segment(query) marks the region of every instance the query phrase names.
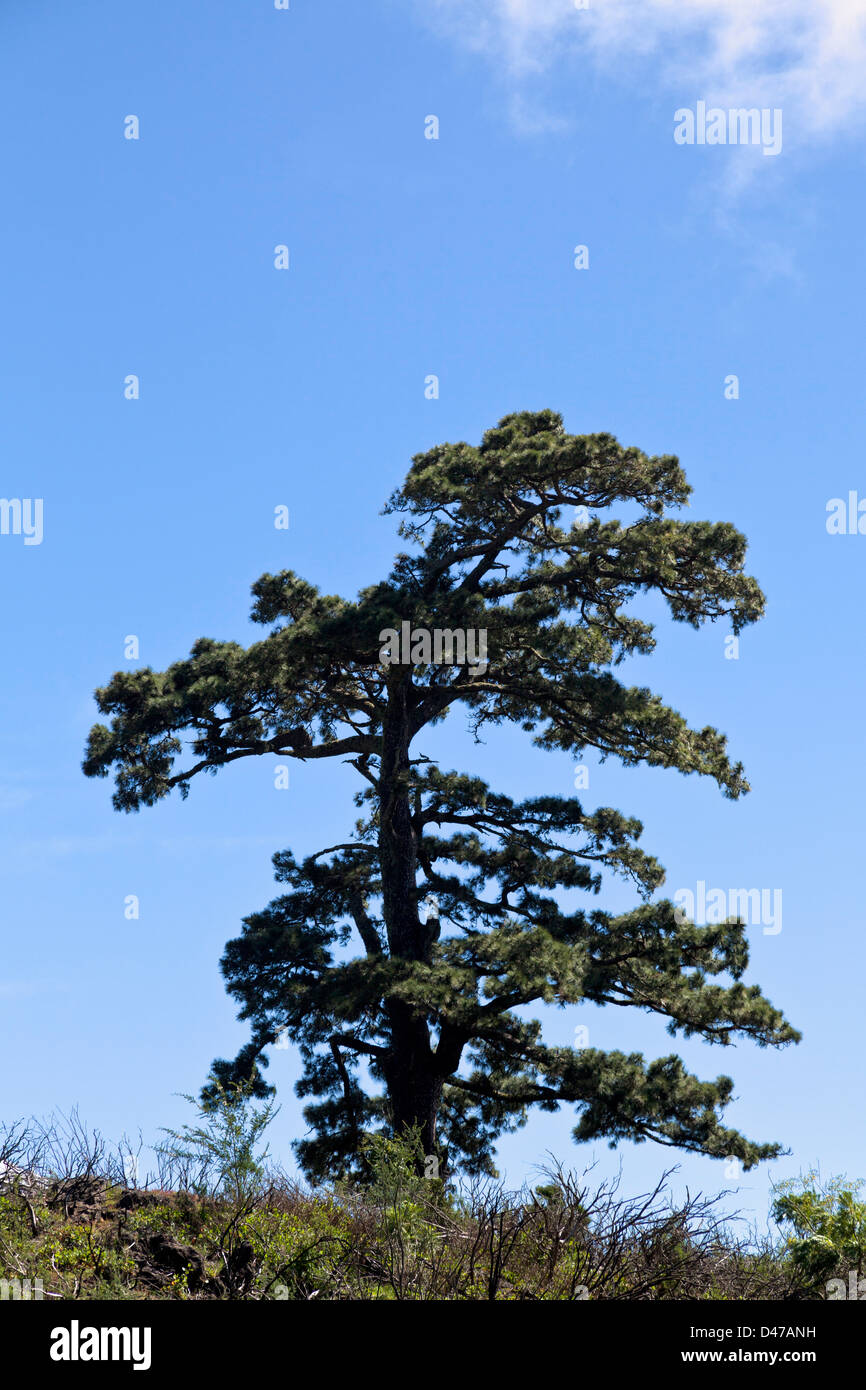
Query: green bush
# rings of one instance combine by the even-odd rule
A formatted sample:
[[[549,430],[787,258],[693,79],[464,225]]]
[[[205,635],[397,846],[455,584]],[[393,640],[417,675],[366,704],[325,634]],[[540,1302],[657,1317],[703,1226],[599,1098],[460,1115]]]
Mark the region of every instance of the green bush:
[[[864,1183],[838,1176],[822,1184],[817,1173],[813,1173],[781,1183],[776,1187],[772,1211],[774,1219],[786,1233],[784,1249],[812,1287],[825,1283],[832,1277],[854,1270],[858,1281],[866,1260],[866,1203],[857,1196]]]

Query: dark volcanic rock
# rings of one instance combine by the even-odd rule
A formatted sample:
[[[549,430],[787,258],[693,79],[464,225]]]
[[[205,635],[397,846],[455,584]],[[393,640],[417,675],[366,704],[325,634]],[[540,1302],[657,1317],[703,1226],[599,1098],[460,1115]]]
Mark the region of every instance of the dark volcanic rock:
[[[81,1176],[52,1182],[46,1191],[46,1202],[49,1207],[62,1210],[67,1219],[78,1220],[89,1218],[97,1218],[102,1215],[107,1188],[106,1180],[93,1176]]]
[[[201,1286],[205,1278],[205,1268],[203,1258],[194,1247],[181,1244],[163,1233],[157,1232],[146,1237],[140,1243],[140,1249],[136,1256],[141,1264],[155,1266],[157,1271],[166,1271],[172,1275],[187,1273],[187,1287],[193,1291]]]
[[[172,1190],[150,1189],[136,1189],[132,1188],[124,1191],[119,1198],[117,1205],[120,1210],[129,1211],[169,1204],[174,1201],[176,1195]]]

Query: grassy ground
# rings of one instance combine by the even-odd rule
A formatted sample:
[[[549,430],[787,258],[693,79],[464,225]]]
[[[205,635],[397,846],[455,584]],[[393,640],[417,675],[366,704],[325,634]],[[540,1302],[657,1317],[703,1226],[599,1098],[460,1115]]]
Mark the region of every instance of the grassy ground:
[[[258,1110],[241,1089],[207,1105],[192,1100],[199,1123],[165,1132],[156,1177],[148,1187],[129,1184],[130,1154],[111,1156],[103,1140],[77,1120],[0,1124],[0,1299],[22,1297],[68,1300],[445,1300],[464,1301],[759,1300],[797,1301],[847,1297],[866,1265],[866,1207],[857,1184],[840,1177],[822,1185],[816,1173],[778,1185],[772,1211],[778,1234],[759,1235],[726,1211],[730,1193],[672,1201],[665,1173],[652,1193],[623,1198],[616,1181],[600,1182],[553,1167],[539,1186],[512,1193],[490,1178],[458,1185],[420,1176],[429,1167],[419,1147],[378,1134],[364,1137],[353,1180],[307,1189],[268,1163],[262,1135],[273,1113],[270,1104]]]
[[[698,1199],[677,1208],[668,1201],[663,1187],[643,1198],[626,1200],[610,1184],[591,1189],[562,1173],[540,1189],[509,1196],[490,1183],[456,1196],[403,1170],[366,1187],[307,1192],[288,1180],[273,1180],[234,1198],[124,1188],[92,1175],[55,1181],[36,1193],[19,1179],[0,1198],[0,1276],[9,1281],[42,1280],[43,1295],[69,1299],[515,1300],[758,1299],[797,1300],[825,1295],[812,1288],[783,1249],[735,1234],[730,1220],[716,1215],[716,1202]],[[15,1282],[0,1294],[16,1297]]]

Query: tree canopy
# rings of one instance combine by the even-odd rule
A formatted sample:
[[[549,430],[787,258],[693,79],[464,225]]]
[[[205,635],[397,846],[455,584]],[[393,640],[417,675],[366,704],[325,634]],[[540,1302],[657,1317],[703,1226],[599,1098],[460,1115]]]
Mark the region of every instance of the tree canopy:
[[[636,598],[660,594],[674,620],[696,627],[723,617],[735,633],[762,616],[764,595],[744,569],[746,540],[732,525],[674,518],[691,493],[676,456],[649,456],[607,434],[570,435],[552,410],[508,415],[475,445],[448,442],[419,455],[384,510],[398,515],[405,543],[389,575],[351,600],[323,593],[289,570],[254,583],[252,619],[270,630],[252,646],[203,639],[166,671],[119,672],[95,697],[109,723],[93,727],[83,768],[88,776],[115,775],[115,807],[135,811],[243,757],[343,758],[359,773],[358,817],[352,836],[298,862],[289,850],[273,857],[282,895],[244,920],[242,935],[228,943],[221,967],[252,1036],[235,1061],[215,1064],[222,1082],[252,1079],[265,1094],[266,1049],[284,1034],[301,1050],[309,1136],[296,1143],[300,1163],[313,1178],[357,1171],[362,1137],[371,1130],[413,1131],[447,1169],[490,1173],[496,1137],[524,1123],[532,1108],[576,1107],[575,1140],[647,1140],[751,1165],[782,1152],[778,1144],[753,1142],[721,1122],[733,1088],[729,1077],[699,1081],[674,1053],[647,1063],[642,1054],[548,1045],[523,1006],[599,1004],[636,1008],[663,1016],[671,1033],[728,1046],[738,1037],[778,1048],[800,1037],[755,985],[743,984],[749,951],[743,922],[680,923],[670,900],[651,901],[665,876],[658,861],[639,847],[642,824],[612,808],[588,809],[576,798],[550,795],[515,801],[466,771],[442,770],[417,744],[424,731],[461,705],[474,735],[488,725],[517,724],[539,748],[709,776],[733,800],[749,790],[741,763],[729,760],[725,737],[713,727],[696,729],[648,688],[620,683],[613,671],[627,657],[654,651],[655,627],[633,611]],[[383,635],[410,631],[486,634],[487,661],[383,661]],[[598,895],[605,869],[633,882],[638,903],[614,916],[573,895]]]

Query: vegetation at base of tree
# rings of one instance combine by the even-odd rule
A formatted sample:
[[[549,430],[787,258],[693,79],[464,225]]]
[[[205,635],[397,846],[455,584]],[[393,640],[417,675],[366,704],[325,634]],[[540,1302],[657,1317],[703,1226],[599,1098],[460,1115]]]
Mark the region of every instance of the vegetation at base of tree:
[[[228,1097],[157,1147],[158,1171],[140,1187],[128,1185],[129,1145],[114,1152],[77,1120],[59,1129],[51,1122],[0,1126],[0,1281],[0,1299],[48,1295],[65,1300],[515,1301],[758,1300],[797,1302],[844,1297],[862,1267],[866,1210],[856,1195],[859,1185],[840,1178],[822,1186],[813,1175],[778,1185],[773,1211],[781,1230],[761,1236],[723,1208],[729,1194],[673,1200],[666,1172],[651,1193],[623,1197],[618,1179],[595,1181],[592,1169],[576,1176],[551,1162],[535,1185],[513,1193],[489,1178],[449,1181],[419,1175],[420,1132],[403,1140],[372,1134],[364,1147],[364,1179],[306,1188],[267,1164],[262,1138],[269,1116],[250,1107],[249,1097]]]
[[[822,1181],[819,1174],[814,1171],[806,1175],[780,1183],[776,1187],[772,1213],[774,1219],[787,1234],[785,1248],[791,1259],[807,1280],[817,1284],[838,1277],[840,1266],[858,1282],[866,1273],[866,1202],[860,1197],[863,1181],[852,1182],[843,1175]]]

